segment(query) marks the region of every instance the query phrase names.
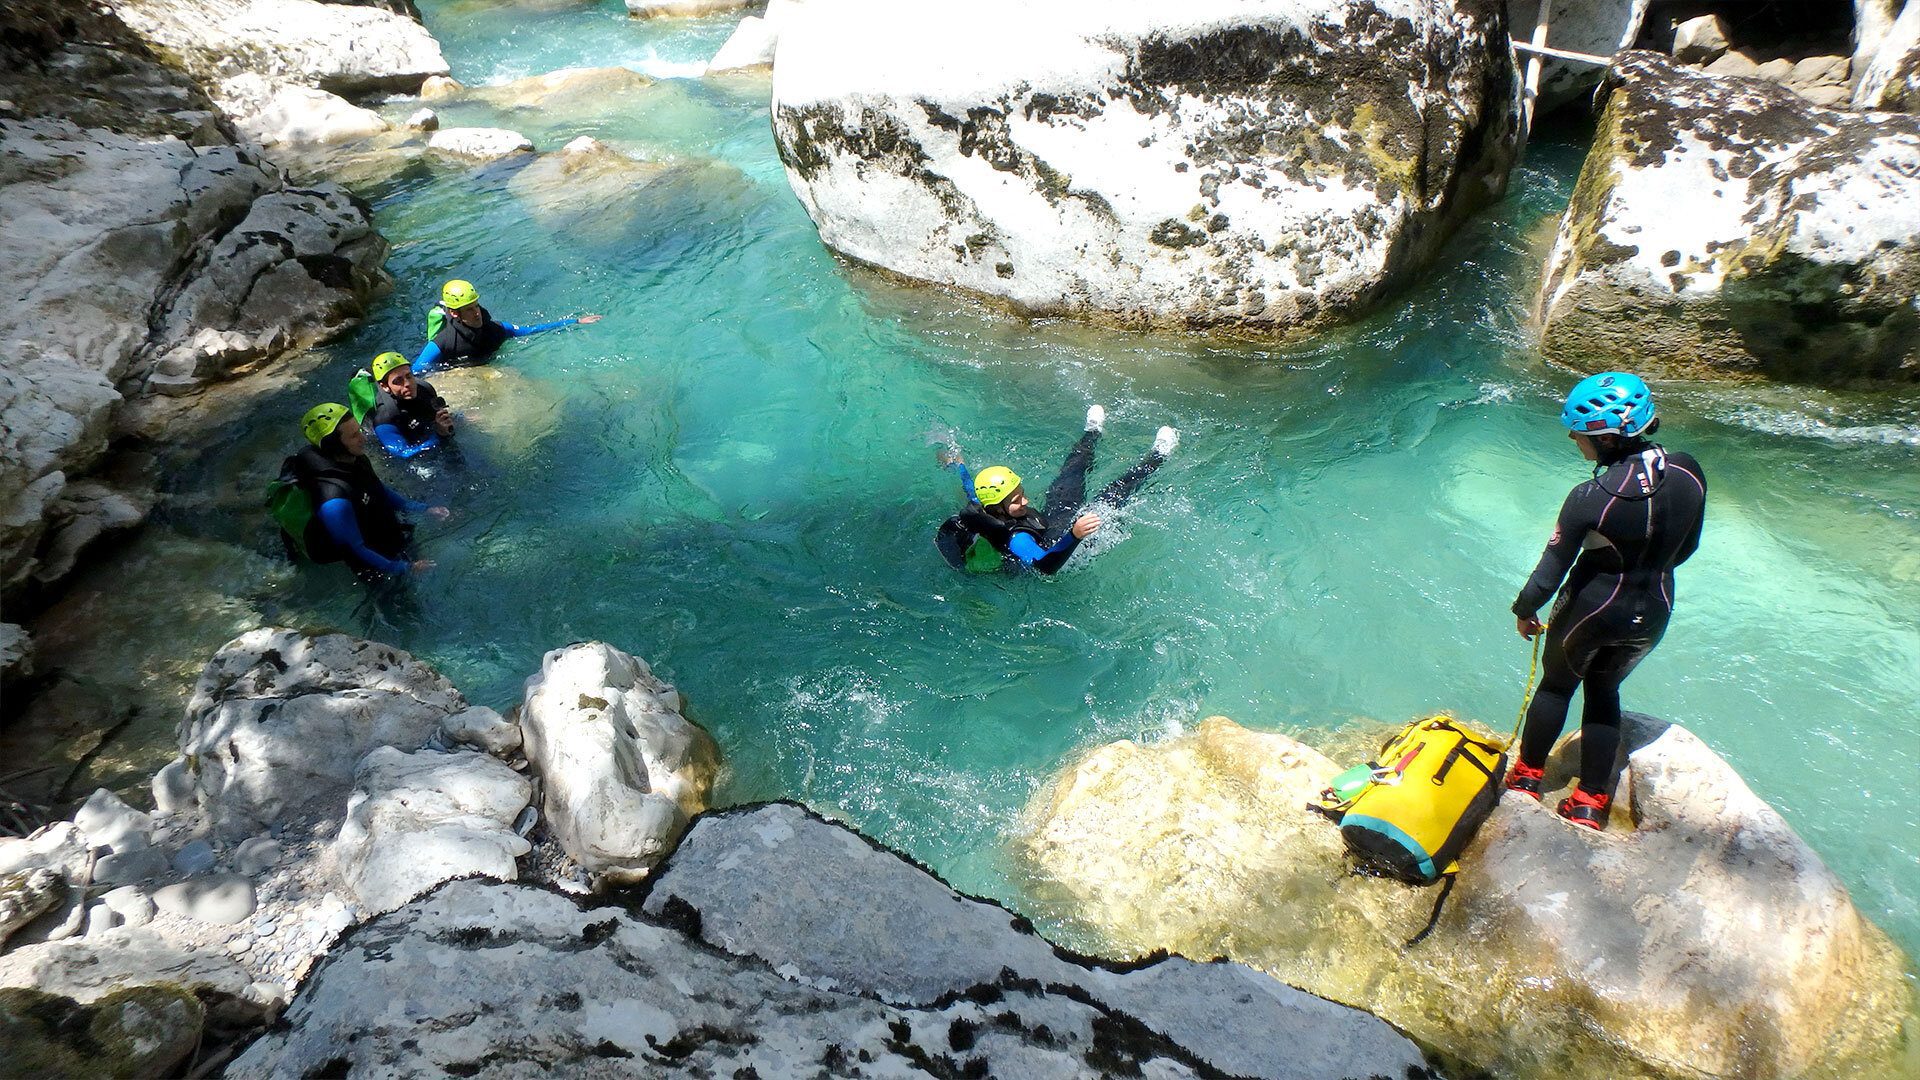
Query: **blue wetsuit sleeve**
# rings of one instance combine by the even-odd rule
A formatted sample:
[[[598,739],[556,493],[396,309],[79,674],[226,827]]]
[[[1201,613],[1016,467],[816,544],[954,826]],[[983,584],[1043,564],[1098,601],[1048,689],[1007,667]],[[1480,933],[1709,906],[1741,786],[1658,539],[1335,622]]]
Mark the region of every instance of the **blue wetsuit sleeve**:
[[[1009,542],[1009,552],[1023,565],[1045,574],[1052,574],[1061,569],[1081,541],[1070,532],[1062,537],[1050,548],[1042,549],[1030,534],[1022,532],[1015,534]]]
[[[974,484],[973,475],[964,462],[955,461],[950,466],[957,474],[963,487],[963,491],[969,503],[976,506],[980,505],[974,490]]]
[[[381,425],[375,428],[375,433],[382,446],[390,453],[399,458],[411,458],[439,446],[439,439],[437,434],[430,435],[419,444],[408,444],[397,427],[392,425]]]
[[[513,337],[522,337],[558,329],[573,325],[579,321],[575,318],[570,318],[538,324],[525,327],[503,322],[498,324]]]
[[[345,499],[336,498],[325,501],[319,508],[318,515],[329,537],[343,549],[349,552],[359,561],[376,570],[391,574],[406,574],[411,566],[407,562],[389,559],[368,548],[360,531],[351,504]]]
[[[412,363],[411,368],[417,375],[427,373],[440,358],[442,354],[437,342],[429,341]]]
[[[405,497],[390,487],[381,485],[386,494],[389,506],[398,511],[409,513],[418,513],[427,509],[427,504],[410,499]]]

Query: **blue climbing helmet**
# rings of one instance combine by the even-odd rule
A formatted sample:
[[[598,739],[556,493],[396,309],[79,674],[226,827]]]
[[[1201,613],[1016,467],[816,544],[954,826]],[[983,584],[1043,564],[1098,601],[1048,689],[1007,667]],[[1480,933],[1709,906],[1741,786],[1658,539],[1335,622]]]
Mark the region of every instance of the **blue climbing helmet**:
[[[1633,436],[1643,433],[1655,418],[1655,407],[1650,389],[1642,379],[1627,372],[1606,372],[1588,377],[1576,385],[1568,395],[1561,414],[1561,421],[1569,431],[1585,435],[1614,434]]]

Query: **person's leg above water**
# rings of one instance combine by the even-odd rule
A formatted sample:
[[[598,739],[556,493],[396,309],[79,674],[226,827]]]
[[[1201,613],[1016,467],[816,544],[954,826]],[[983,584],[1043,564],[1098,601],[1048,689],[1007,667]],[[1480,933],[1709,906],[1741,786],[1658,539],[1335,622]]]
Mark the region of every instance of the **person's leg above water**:
[[[1040,514],[1049,522],[1050,531],[1064,531],[1085,501],[1086,478],[1093,464],[1095,447],[1102,434],[1105,416],[1102,406],[1094,405],[1088,409],[1085,431],[1069,453],[1056,477],[1047,489]]]
[[[1560,635],[1549,628],[1542,661],[1542,677],[1527,708],[1518,757],[1513,764],[1508,786],[1539,799],[1540,783],[1547,757],[1565,726],[1572,695],[1581,680],[1568,661]]]
[[[1143,458],[1100,491],[1093,502],[1116,509],[1124,506],[1142,484],[1165,462],[1172,451],[1178,444],[1178,433],[1172,427],[1162,427],[1157,434],[1153,446]]]

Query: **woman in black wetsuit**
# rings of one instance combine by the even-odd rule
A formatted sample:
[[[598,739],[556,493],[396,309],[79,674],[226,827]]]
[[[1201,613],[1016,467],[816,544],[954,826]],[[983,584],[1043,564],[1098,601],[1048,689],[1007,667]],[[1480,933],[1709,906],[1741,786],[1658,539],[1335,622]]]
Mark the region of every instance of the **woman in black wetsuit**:
[[[1562,818],[1596,830],[1604,829],[1615,782],[1621,718],[1619,685],[1658,643],[1668,623],[1674,600],[1673,569],[1692,555],[1700,540],[1706,495],[1705,475],[1694,458],[1647,441],[1658,428],[1651,392],[1638,376],[1615,372],[1592,376],[1577,385],[1567,399],[1561,418],[1584,457],[1595,463],[1594,478],[1570,492],[1542,558],[1512,607],[1521,636],[1531,639],[1545,630],[1544,676],[1527,712],[1519,752],[1506,786],[1539,799],[1545,759],[1563,728],[1574,688],[1584,685],[1579,785],[1557,808]],[[1535,617],[1540,606],[1559,589],[1548,628]]]

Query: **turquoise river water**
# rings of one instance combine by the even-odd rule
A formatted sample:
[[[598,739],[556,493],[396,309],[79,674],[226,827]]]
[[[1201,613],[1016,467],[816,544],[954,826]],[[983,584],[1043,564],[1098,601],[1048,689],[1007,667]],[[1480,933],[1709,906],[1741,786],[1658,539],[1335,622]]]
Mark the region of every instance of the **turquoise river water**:
[[[1361,325],[1284,347],[1028,323],[844,266],[824,250],[779,167],[768,128],[766,77],[690,78],[731,29],[731,20],[653,25],[627,20],[617,0],[556,9],[428,0],[422,5],[460,80],[487,84],[567,66],[625,65],[663,77],[646,90],[562,112],[447,111],[451,122],[515,126],[548,150],[581,133],[677,168],[631,192],[557,200],[515,188],[512,167],[417,169],[364,189],[391,241],[397,290],[298,384],[265,400],[172,470],[156,525],[80,586],[112,638],[93,663],[179,689],[233,630],[267,621],[363,632],[424,656],[480,703],[509,707],[546,649],[601,638],[644,657],[681,688],[727,755],[720,802],[790,797],[821,807],[933,866],[961,888],[1021,902],[1004,843],[1030,796],[1075,752],[1113,739],[1162,737],[1214,714],[1299,735],[1448,708],[1504,731],[1517,707],[1528,654],[1506,609],[1585,466],[1556,424],[1557,399],[1573,378],[1538,361],[1525,329],[1542,253],[1584,152],[1573,140],[1537,142],[1505,202],[1463,232],[1427,281]],[[1910,956],[1920,952],[1920,626],[1920,396],[1662,384],[1663,439],[1702,460],[1714,489],[1704,545],[1679,576],[1678,611],[1666,641],[1626,686],[1627,703],[1699,733],[1806,837]],[[444,278],[472,278],[497,316],[520,322],[598,310],[605,322],[511,345],[494,367],[435,380],[470,420],[463,467],[385,468],[396,488],[456,507],[454,521],[421,529],[438,567],[414,587],[415,616],[373,614],[336,568],[296,573],[265,557],[276,548],[256,502],[310,403],[340,398],[349,372],[386,348],[417,351],[422,315]],[[1115,474],[1169,422],[1186,440],[1170,465],[1080,563],[1057,578],[957,575],[935,556],[930,533],[959,503],[955,482],[935,467],[929,437],[951,429],[973,462],[1004,461],[1044,486],[1095,401],[1111,416],[1096,481]]]

